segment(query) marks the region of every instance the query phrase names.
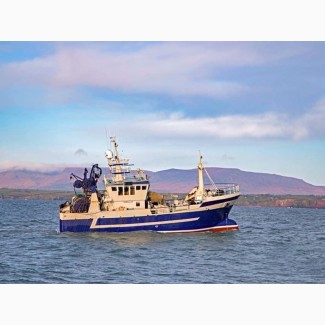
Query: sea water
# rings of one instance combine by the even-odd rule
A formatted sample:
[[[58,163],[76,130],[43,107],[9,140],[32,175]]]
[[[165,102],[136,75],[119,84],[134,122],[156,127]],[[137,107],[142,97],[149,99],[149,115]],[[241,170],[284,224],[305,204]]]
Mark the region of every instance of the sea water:
[[[222,233],[162,234],[150,232],[115,233],[58,233],[60,201],[32,200],[5,200],[0,200],[0,284],[7,284],[234,284],[325,284],[325,210],[301,208],[241,207],[235,205],[229,215],[239,224],[239,230]]]

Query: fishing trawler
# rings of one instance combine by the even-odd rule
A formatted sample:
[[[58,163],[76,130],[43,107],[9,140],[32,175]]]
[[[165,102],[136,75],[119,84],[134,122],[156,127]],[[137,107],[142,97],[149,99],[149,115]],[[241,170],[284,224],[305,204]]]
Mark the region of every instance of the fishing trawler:
[[[202,157],[199,153],[198,172],[198,185],[189,192],[184,199],[175,198],[169,201],[162,195],[154,196],[150,189],[149,177],[139,168],[133,171],[128,159],[119,157],[118,145],[115,137],[110,137],[111,149],[104,152],[107,160],[109,169],[109,176],[103,175],[104,191],[98,190],[97,183],[102,174],[102,170],[97,164],[93,165],[88,178],[88,170],[84,169],[84,177],[82,178],[72,173],[69,178],[75,179],[73,184],[75,193],[70,202],[66,202],[60,205],[59,223],[59,232],[114,232],[153,231],[163,233],[178,233],[210,231],[215,232],[233,230],[237,230],[238,226],[236,222],[228,217],[231,209],[240,195],[239,184],[217,184],[213,182],[202,162]],[[211,183],[209,188],[204,183],[203,171],[205,171]],[[77,189],[81,189],[82,193],[77,193]]]

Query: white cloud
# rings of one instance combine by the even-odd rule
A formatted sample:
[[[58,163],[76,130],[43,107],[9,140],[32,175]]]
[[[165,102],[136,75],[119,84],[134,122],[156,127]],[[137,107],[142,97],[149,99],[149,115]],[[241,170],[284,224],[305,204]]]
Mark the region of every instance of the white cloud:
[[[219,158],[223,161],[230,161],[235,159],[235,157],[231,156],[228,155],[228,154],[224,154]]]
[[[221,138],[225,139],[248,138],[262,139],[263,138],[287,138],[295,140],[299,140],[307,138],[314,135],[325,134],[325,99],[316,105],[301,116],[292,116],[287,114],[271,113],[267,113],[252,115],[229,115],[213,117],[187,117],[180,113],[176,113],[168,115],[153,115],[144,117],[140,120],[134,122],[133,127],[134,133],[137,128],[144,135],[152,135],[170,138],[176,137],[181,138]]]
[[[8,160],[4,161],[0,161],[0,173],[1,171],[12,170],[25,170],[34,171],[47,172],[51,172],[61,170],[65,168],[65,166],[57,164],[49,164],[39,163],[25,162],[21,162],[15,161]]]
[[[175,136],[206,137],[230,138],[247,137],[259,138],[268,137],[277,137],[287,135],[288,131],[283,123],[280,117],[273,114],[263,114],[254,116],[234,115],[215,117],[207,117],[193,118],[177,115],[171,115],[154,119],[150,119],[150,123],[144,120],[139,127],[149,130],[153,133],[172,137]]]
[[[288,47],[284,47],[275,51],[270,51],[267,43],[263,45],[252,43],[191,42],[170,42],[166,43],[150,44],[142,48],[126,52],[108,52],[97,46],[84,47],[60,46],[54,54],[44,57],[22,62],[16,62],[0,66],[0,72],[2,76],[0,83],[3,85],[22,82],[41,86],[56,87],[76,87],[80,86],[101,87],[122,91],[170,94],[171,95],[188,95],[213,97],[217,98],[231,96],[249,91],[249,87],[232,80],[225,80],[221,77],[218,69],[228,67],[238,67],[259,65],[271,61],[277,60],[300,53],[300,49]]]
[[[309,134],[320,135],[325,134],[325,99],[323,99],[318,102],[317,102],[315,106],[304,114],[302,117],[297,120],[297,123],[303,131],[304,128],[305,132],[305,136],[308,136]]]

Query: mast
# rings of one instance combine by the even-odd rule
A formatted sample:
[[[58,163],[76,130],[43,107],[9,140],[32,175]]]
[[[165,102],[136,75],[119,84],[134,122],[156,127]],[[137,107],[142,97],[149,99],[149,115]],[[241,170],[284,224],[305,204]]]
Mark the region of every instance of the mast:
[[[122,170],[121,163],[119,156],[118,151],[117,149],[118,145],[116,141],[115,137],[111,137],[111,141],[114,147],[115,157],[114,157],[116,162],[115,165],[115,175],[116,173],[115,180],[117,182],[119,182],[124,180],[124,178],[122,174]]]
[[[122,182],[126,179],[125,174],[131,173],[130,172],[130,166],[133,164],[129,164],[129,159],[123,158],[125,159],[120,159],[118,151],[118,145],[115,137],[110,137],[111,145],[112,143],[114,152],[112,150],[108,150],[105,152],[105,156],[107,159],[110,170],[112,176],[111,179],[115,182]],[[105,178],[104,181],[105,183]]]
[[[202,158],[203,158],[199,150],[199,155],[198,172],[198,188],[196,194],[196,200],[202,200],[204,191],[204,187],[203,174],[204,167],[202,162]]]

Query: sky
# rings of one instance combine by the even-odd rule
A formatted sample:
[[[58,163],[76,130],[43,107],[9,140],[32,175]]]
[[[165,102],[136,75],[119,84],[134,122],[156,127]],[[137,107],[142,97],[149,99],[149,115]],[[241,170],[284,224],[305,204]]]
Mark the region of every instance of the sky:
[[[196,168],[199,150],[206,166],[223,167],[295,177],[315,185],[325,185],[325,173],[323,173],[325,122],[325,43],[321,2],[316,0],[298,2],[274,0],[270,6],[255,0],[240,1],[177,1],[149,2],[145,0],[110,2],[99,0],[50,4],[35,0],[24,3],[14,0],[2,7],[0,25],[0,170],[23,168],[34,170],[51,170],[68,166],[89,166],[94,163],[106,166],[104,153],[109,147],[109,136],[116,136],[122,153],[138,167],[154,171],[172,168]]]
[[[172,168],[188,169],[196,167],[200,150],[206,167],[223,167],[295,177],[315,185],[325,185],[323,166],[325,159],[325,43],[309,41],[141,41],[85,41],[81,42],[57,41],[1,41],[0,46],[0,169],[25,168],[47,170],[63,166],[89,166],[94,163],[106,166],[104,152],[110,147],[109,136],[116,136],[121,153],[132,160],[136,167],[154,171]]]

